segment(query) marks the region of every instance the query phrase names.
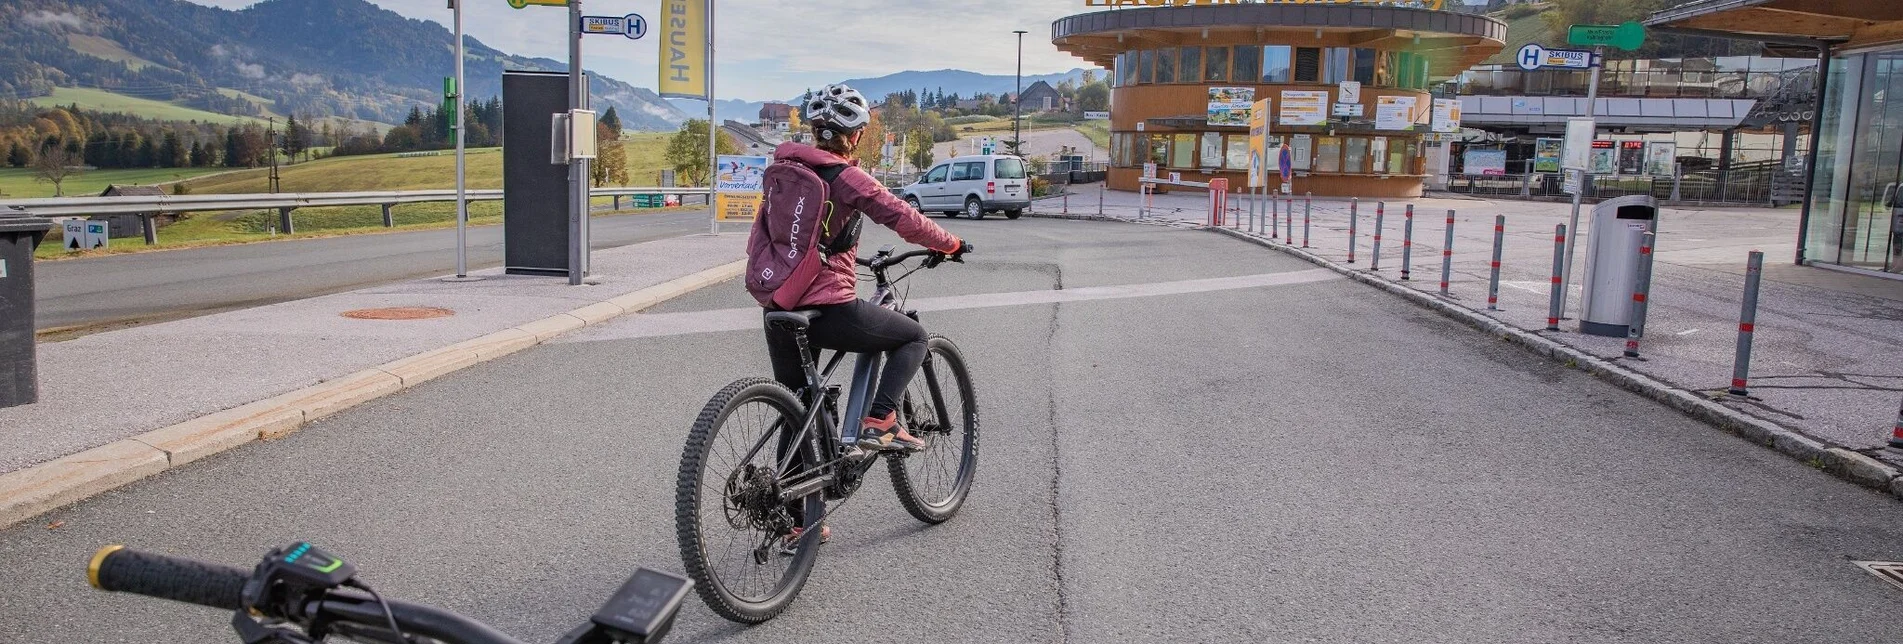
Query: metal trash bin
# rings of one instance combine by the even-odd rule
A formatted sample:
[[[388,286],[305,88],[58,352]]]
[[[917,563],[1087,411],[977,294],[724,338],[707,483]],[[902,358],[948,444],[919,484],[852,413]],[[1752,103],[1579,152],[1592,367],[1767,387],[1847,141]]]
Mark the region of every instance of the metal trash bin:
[[[1643,234],[1656,229],[1658,210],[1656,200],[1648,195],[1632,195],[1605,201],[1593,207],[1587,251],[1587,264],[1583,286],[1580,322],[1580,331],[1586,334],[1611,337],[1626,337],[1632,320],[1632,302],[1637,280]]]
[[[52,220],[36,217],[0,213],[0,408],[37,403],[37,376],[35,352],[35,302],[32,259],[36,248],[53,224]]]

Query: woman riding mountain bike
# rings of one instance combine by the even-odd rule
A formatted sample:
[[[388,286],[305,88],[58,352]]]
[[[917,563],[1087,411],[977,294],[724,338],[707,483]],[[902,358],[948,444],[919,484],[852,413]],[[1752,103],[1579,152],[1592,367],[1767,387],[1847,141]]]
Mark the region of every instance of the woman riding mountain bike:
[[[802,109],[817,146],[786,142],[775,150],[775,162],[794,162],[810,168],[829,187],[820,222],[823,259],[809,284],[788,283],[779,285],[779,294],[762,294],[751,276],[748,283],[768,313],[778,310],[818,310],[807,332],[811,348],[887,354],[872,406],[862,422],[858,445],[867,450],[921,450],[927,446],[899,424],[895,409],[928,353],[928,335],[920,323],[903,314],[857,298],[856,271],[858,224],[856,215],[837,231],[824,230],[831,213],[859,213],[890,229],[906,240],[957,259],[972,248],[894,195],[850,158],[872,118],[868,103],[858,91],[839,83],[807,98]],[[792,338],[767,324],[767,343],[775,379],[795,392],[806,385],[800,348]],[[751,258],[771,245],[763,237],[773,222],[755,228],[748,245]],[[762,218],[796,216],[763,206]],[[828,232],[836,233],[831,240],[822,238]]]

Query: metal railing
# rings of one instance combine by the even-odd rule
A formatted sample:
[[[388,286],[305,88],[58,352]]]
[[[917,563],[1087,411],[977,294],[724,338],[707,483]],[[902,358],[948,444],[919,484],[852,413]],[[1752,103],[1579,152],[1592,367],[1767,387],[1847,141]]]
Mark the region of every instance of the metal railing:
[[[384,227],[395,226],[391,207],[404,204],[456,201],[456,190],[243,194],[206,194],[18,199],[0,201],[0,212],[52,218],[88,217],[98,215],[135,215],[141,218],[147,245],[157,243],[153,216],[185,213],[248,210],[278,210],[280,232],[288,233],[296,231],[292,212],[299,208],[353,206],[381,206]],[[592,188],[591,197],[614,197],[618,209],[621,197],[652,194],[707,195],[706,188],[630,187]],[[503,199],[503,189],[466,190],[467,201],[496,201]]]

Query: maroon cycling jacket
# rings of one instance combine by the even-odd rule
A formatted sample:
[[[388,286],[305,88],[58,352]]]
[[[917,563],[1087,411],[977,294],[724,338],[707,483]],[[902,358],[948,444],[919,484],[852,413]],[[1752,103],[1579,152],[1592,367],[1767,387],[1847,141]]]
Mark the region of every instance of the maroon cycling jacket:
[[[858,211],[871,220],[892,230],[907,242],[945,253],[955,252],[961,244],[960,240],[894,195],[869,174],[858,167],[858,160],[845,158],[809,145],[790,142],[777,146],[775,160],[794,160],[815,168],[830,165],[849,164],[829,187],[829,199],[836,213]],[[827,257],[822,271],[793,308],[799,308],[846,303],[857,298],[856,259],[857,245],[853,249]]]

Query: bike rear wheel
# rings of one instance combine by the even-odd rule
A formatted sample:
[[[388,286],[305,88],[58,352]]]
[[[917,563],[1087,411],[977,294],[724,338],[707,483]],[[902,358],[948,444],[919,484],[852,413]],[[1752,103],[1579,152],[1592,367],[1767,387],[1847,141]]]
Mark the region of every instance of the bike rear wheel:
[[[683,453],[677,484],[677,535],[683,563],[699,595],[715,613],[735,622],[758,623],[775,617],[793,601],[808,578],[818,555],[820,537],[796,539],[792,554],[782,554],[782,545],[795,528],[811,535],[824,513],[824,500],[818,492],[786,504],[778,500],[781,478],[776,475],[782,447],[799,451],[789,472],[798,472],[814,463],[810,439],[787,443],[803,418],[801,403],[788,389],[772,380],[759,378],[734,381],[709,400],[694,424]]]
[[[900,411],[902,424],[914,435],[929,442],[929,448],[915,453],[896,453],[888,457],[889,474],[902,505],[915,519],[932,524],[942,523],[955,516],[968,496],[977,468],[979,417],[974,388],[964,359],[955,344],[942,336],[933,335],[928,340],[928,355],[920,371],[908,386]]]

